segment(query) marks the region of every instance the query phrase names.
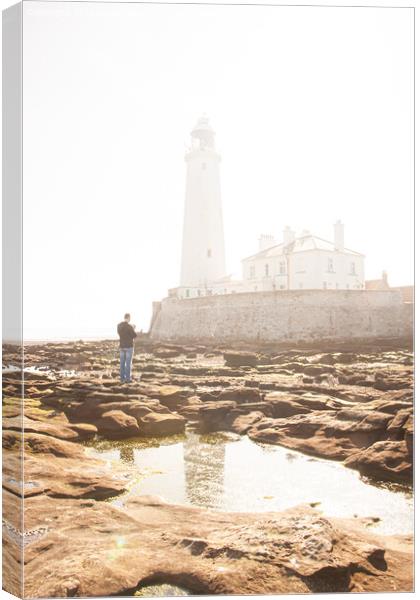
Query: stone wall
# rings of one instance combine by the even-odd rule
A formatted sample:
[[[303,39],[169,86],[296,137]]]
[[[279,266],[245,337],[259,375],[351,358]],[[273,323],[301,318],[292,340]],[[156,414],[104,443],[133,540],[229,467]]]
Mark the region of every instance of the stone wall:
[[[160,303],[154,303],[154,315],[150,333],[152,339],[182,342],[200,341],[205,342],[276,342],[299,341],[306,342],[327,340],[370,339],[411,336],[413,324],[412,305],[403,302],[401,293],[397,291],[379,290],[301,290],[293,291],[242,293],[187,299],[166,298]]]

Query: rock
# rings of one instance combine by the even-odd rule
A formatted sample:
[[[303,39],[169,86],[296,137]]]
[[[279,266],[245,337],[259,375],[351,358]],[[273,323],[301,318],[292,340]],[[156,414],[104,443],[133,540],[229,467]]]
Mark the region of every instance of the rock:
[[[371,382],[363,378],[361,378],[359,374],[355,374],[357,375],[345,376],[347,375],[341,375],[338,377],[339,383],[345,384],[348,385],[373,386],[375,382]]]
[[[308,391],[300,394],[296,400],[298,402],[303,406],[312,410],[329,410],[334,409],[343,408],[349,404],[344,401],[344,402],[339,398],[331,396],[325,393]]]
[[[305,364],[295,361],[291,362],[283,363],[283,369],[284,369],[293,373],[303,373],[304,370],[306,366]]]
[[[404,374],[403,376],[387,376],[378,378],[375,382],[373,386],[376,389],[385,391],[392,390],[397,390],[407,388],[408,384],[407,378]]]
[[[89,439],[95,436],[97,429],[94,425],[81,423],[79,424],[72,424],[32,420],[24,416],[25,417],[3,418],[3,427],[10,430],[21,431],[23,425],[25,432],[32,433],[40,433],[49,435],[64,440],[73,441]]]
[[[221,391],[217,398],[218,400],[227,401],[234,401],[240,403],[246,403],[259,402],[261,399],[261,395],[258,388],[252,387],[247,387],[234,387],[225,389]]]
[[[186,400],[188,396],[188,392],[182,387],[176,386],[166,385],[168,386],[162,386],[153,391],[151,397],[157,399],[161,404],[165,406],[171,410],[175,410],[184,405]]]
[[[407,388],[400,390],[394,390],[379,394],[381,399],[387,402],[403,402],[407,403],[411,405],[413,404],[414,396],[413,390],[411,386],[407,386]]]
[[[138,419],[150,412],[157,407],[153,405],[153,408],[145,403],[135,402],[110,402],[112,403],[98,404],[95,412],[100,416],[107,412],[116,410],[121,411]]]
[[[158,348],[153,352],[156,357],[166,359],[176,357],[180,355],[180,351],[179,349],[171,348]]]
[[[320,411],[312,411],[306,414],[299,414],[288,418],[276,419],[264,419],[248,430],[248,435],[255,441],[274,443],[310,454],[322,457],[338,460],[343,460],[350,456],[361,448],[366,448],[386,435],[387,426],[392,417],[391,415],[384,413],[348,409],[337,411],[328,410]]]
[[[242,414],[237,415],[237,410],[232,410],[230,414],[232,421],[229,428],[234,432],[242,435],[246,434],[249,429],[258,422],[265,417],[264,413],[258,411],[254,411],[244,415]]]
[[[219,595],[260,594],[299,594],[313,592],[412,591],[412,539],[396,541],[367,533],[350,521],[329,519],[307,506],[281,512],[261,513],[224,513],[163,503],[156,498],[140,496],[127,500],[124,511],[110,505],[89,500],[45,500],[33,497],[25,503],[25,522],[30,530],[42,532],[25,549],[25,592],[28,597],[85,597],[133,595],[138,586],[151,581],[178,585],[195,594]],[[6,572],[18,570],[18,556],[9,555]]]
[[[200,406],[203,404],[202,401],[199,396],[192,396],[186,400],[185,407],[188,406]]]
[[[95,405],[107,403],[117,403],[126,402],[130,400],[138,400],[138,395],[130,395],[120,392],[114,391],[96,391],[86,395],[86,404],[91,404]]]
[[[265,395],[265,400],[272,405],[272,416],[279,418],[283,418],[299,414],[307,414],[314,410],[330,410],[335,408],[339,408],[345,404],[338,399],[324,394],[309,392],[295,394],[288,392],[271,392]]]
[[[265,415],[270,417],[273,416],[272,411],[272,406],[270,403],[263,401],[257,402],[251,402],[239,404],[237,406],[237,410],[238,414],[249,414],[250,412],[257,411],[261,412]]]
[[[86,453],[84,448],[78,444],[54,438],[48,435],[26,432],[23,437],[21,433],[13,431],[3,431],[3,486],[14,494],[29,497],[37,495],[48,496],[59,498],[96,498],[101,499],[120,494],[127,488],[131,477],[131,471],[125,466],[114,465],[111,471],[104,461],[90,457]],[[25,451],[24,472],[25,476],[24,485],[16,478],[17,473],[21,473],[21,457],[20,453],[23,438]]]
[[[404,410],[408,410],[412,412],[413,403],[411,402],[396,401],[380,399],[379,400],[371,401],[366,408],[371,408],[377,411],[390,414],[395,415],[400,411]]]
[[[170,373],[182,375],[194,376],[196,377],[205,376],[209,374],[209,367],[203,366],[204,367],[199,367],[195,365],[190,365],[186,366],[172,366],[170,369]]]
[[[364,475],[370,476],[379,479],[389,480],[398,482],[411,483],[413,475],[412,457],[405,441],[387,441],[379,441],[373,444],[368,448],[363,449],[346,459],[344,463],[346,466],[357,470]]]
[[[327,433],[346,432],[354,433],[355,432],[368,432],[370,433],[378,431],[385,432],[389,423],[392,419],[392,416],[386,413],[382,413],[377,411],[370,411],[354,409],[345,409],[337,412],[334,418],[328,421],[325,425],[325,429]]]
[[[180,414],[189,421],[193,422],[198,420],[198,415],[200,408],[203,404],[202,400],[198,396],[194,396],[187,399],[185,405],[178,410],[179,414]]]
[[[100,418],[94,421],[100,435],[109,439],[116,439],[127,438],[139,435],[140,431],[138,423],[136,418],[125,413],[119,410],[114,410],[102,414]]]
[[[23,436],[21,432],[10,430],[3,430],[2,439],[2,444],[4,449],[19,452],[23,439],[25,444],[25,450],[34,454],[47,454],[59,457],[82,459],[85,457],[85,452],[82,446],[55,438],[51,436],[43,435],[36,433],[26,432]]]
[[[277,344],[233,347],[185,347],[179,344],[157,344],[143,337],[135,355],[136,368],[143,376],[140,382],[125,386],[119,382],[115,341],[31,345],[24,349],[27,361],[38,369],[25,384],[25,417],[27,430],[74,441],[93,434],[96,421],[108,412],[119,411],[122,419],[134,418],[140,430],[123,423],[108,423],[109,436],[142,435],[142,418],[151,414],[167,415],[167,419],[151,418],[159,421],[172,420],[171,413],[177,413],[202,431],[233,430],[248,432],[252,439],[271,442],[319,456],[342,461],[382,441],[403,442],[411,456],[413,441],[413,373],[411,348],[394,349],[395,340],[380,345],[357,343],[312,345],[291,348]],[[22,390],[19,370],[7,369],[4,379],[4,415],[7,427],[19,429]],[[70,362],[76,369],[89,368],[90,375],[78,373],[70,377],[61,377],[60,369]],[[19,350],[5,345],[5,365],[19,361]],[[45,411],[46,404],[56,410]]]
[[[97,432],[97,428],[93,424],[83,423],[72,423],[68,426],[77,434],[78,437],[76,441],[82,441],[94,438]]]
[[[329,365],[322,365],[318,364],[316,365],[311,365],[303,366],[302,371],[305,375],[314,376],[319,376],[326,373],[333,373],[335,372],[335,368]]]
[[[414,436],[414,425],[413,418],[411,415],[407,421],[404,427],[405,432],[404,436],[404,440],[406,444],[408,454],[411,459],[412,460],[414,449],[413,450]]]
[[[348,364],[356,362],[358,358],[357,354],[350,352],[347,352],[343,353],[336,353],[332,355],[331,356],[331,360],[332,360],[336,363]]]
[[[142,417],[139,424],[141,433],[142,435],[151,436],[162,436],[183,433],[185,430],[185,425],[186,419],[178,415],[172,413],[170,414],[162,414],[150,412]]]
[[[387,432],[389,439],[393,440],[404,439],[405,434],[407,426],[412,428],[413,416],[413,412],[412,408],[404,408],[406,409],[399,410],[394,417],[389,423],[387,428]]]
[[[207,402],[201,406],[198,413],[199,425],[200,431],[204,433],[207,432],[211,432],[226,429],[227,425],[226,417],[230,412],[233,409],[237,406],[236,402],[230,401],[217,401],[215,402]]]
[[[259,358],[257,354],[252,352],[238,351],[223,352],[223,357],[225,361],[227,366],[232,367],[237,367],[246,366],[255,367],[258,363]]]
[[[299,400],[299,396],[291,394],[287,392],[271,392],[265,395],[265,399],[272,407],[272,416],[276,418],[284,418],[300,414],[305,414],[311,411],[308,408],[302,405]]]
[[[322,353],[320,354],[316,354],[312,359],[308,359],[309,362],[314,363],[319,363],[327,365],[332,365],[336,363],[337,361],[335,356],[329,353]]]
[[[217,401],[219,397],[219,392],[213,391],[209,392],[200,392],[200,396],[199,396],[201,401],[206,403],[213,402]]]
[[[164,373],[166,369],[163,365],[144,365],[142,369],[142,376],[143,380],[146,374],[155,373]]]

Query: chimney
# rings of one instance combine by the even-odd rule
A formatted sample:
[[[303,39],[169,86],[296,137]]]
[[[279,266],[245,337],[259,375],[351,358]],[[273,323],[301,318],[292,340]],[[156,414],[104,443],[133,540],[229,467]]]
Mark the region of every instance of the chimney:
[[[334,244],[335,250],[343,252],[344,250],[344,225],[339,219],[334,225]]]
[[[276,245],[276,242],[274,236],[269,234],[261,234],[259,238],[259,250],[262,251],[267,249]]]
[[[295,239],[295,231],[291,230],[289,226],[286,226],[283,231],[283,244],[286,246],[293,242]]]
[[[382,273],[382,279],[383,285],[385,288],[389,288],[388,280],[388,276],[387,271],[383,270]]]

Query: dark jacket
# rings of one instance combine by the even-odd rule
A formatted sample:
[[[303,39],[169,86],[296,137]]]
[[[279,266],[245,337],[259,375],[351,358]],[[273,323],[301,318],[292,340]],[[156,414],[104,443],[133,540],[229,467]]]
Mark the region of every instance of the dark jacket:
[[[137,336],[137,335],[134,329],[130,324],[125,321],[119,323],[117,328],[118,334],[120,338],[120,348],[130,348],[134,346],[133,341]]]

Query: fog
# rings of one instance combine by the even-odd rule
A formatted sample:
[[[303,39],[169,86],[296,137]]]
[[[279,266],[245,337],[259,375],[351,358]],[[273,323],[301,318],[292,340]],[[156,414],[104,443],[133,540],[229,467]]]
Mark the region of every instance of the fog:
[[[366,279],[379,278],[385,268],[391,285],[411,284],[413,277],[413,10],[400,9],[244,6],[24,3],[24,323],[26,339],[51,339],[116,336],[116,324],[128,310],[138,328],[148,329],[152,301],[162,299],[170,288],[179,284],[185,185],[185,154],[192,126],[204,111],[216,132],[216,147],[222,158],[221,183],[228,273],[240,276],[240,260],[256,251],[259,234],[268,232],[280,237],[285,224],[331,240],[333,223],[340,218],[345,224],[345,246],[366,255]]]

